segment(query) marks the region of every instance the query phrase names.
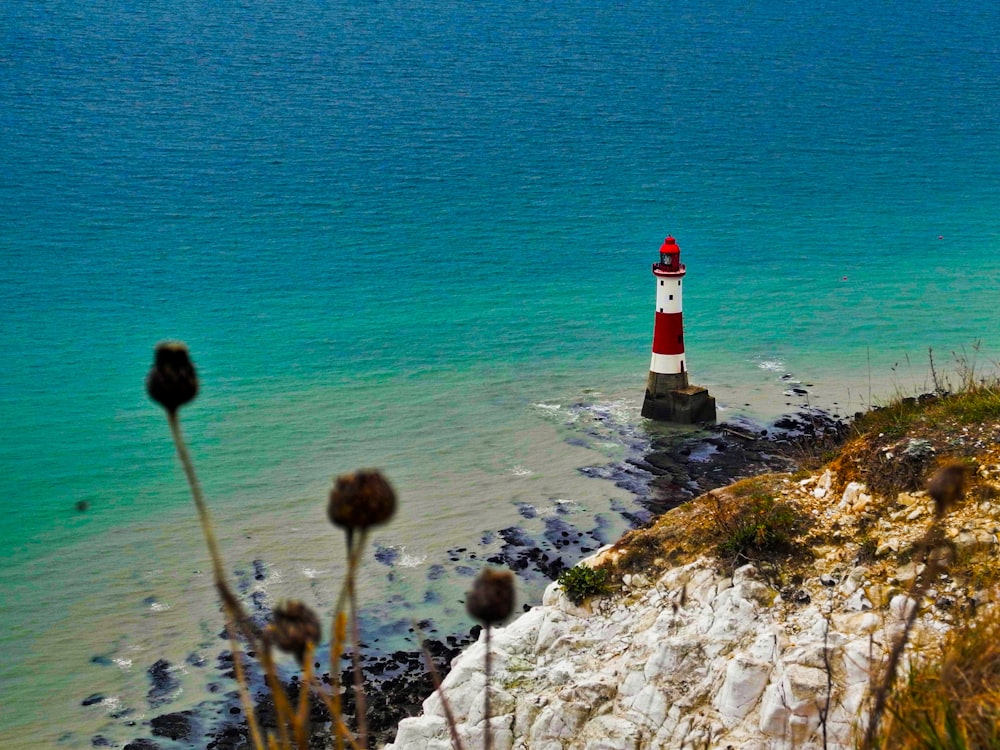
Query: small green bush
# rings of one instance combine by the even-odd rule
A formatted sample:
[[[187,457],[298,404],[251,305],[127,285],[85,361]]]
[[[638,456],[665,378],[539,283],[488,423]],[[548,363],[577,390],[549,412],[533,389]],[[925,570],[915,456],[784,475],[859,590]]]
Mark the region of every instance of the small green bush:
[[[558,577],[558,583],[574,605],[581,605],[587,598],[608,593],[607,570],[603,569],[595,569],[585,565],[578,565],[565,571]]]
[[[720,538],[717,548],[720,555],[734,559],[751,557],[755,553],[761,554],[779,551],[788,547],[799,532],[802,524],[800,515],[793,506],[766,495],[755,493],[716,507],[715,518]]]

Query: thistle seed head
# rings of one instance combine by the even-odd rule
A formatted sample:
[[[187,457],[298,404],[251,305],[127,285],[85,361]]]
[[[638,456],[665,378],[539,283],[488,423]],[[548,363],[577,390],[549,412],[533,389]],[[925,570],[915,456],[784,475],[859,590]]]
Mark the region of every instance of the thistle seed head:
[[[957,462],[942,466],[928,482],[927,490],[935,504],[935,512],[938,517],[944,516],[964,495],[968,470],[966,466]]]
[[[513,609],[515,592],[513,574],[508,571],[501,571],[485,568],[476,578],[466,598],[466,609],[469,615],[486,625],[491,625],[501,622],[509,617]]]
[[[190,359],[187,347],[182,342],[162,342],[156,346],[153,366],[149,372],[146,381],[146,388],[150,397],[166,409],[169,413],[173,413],[182,405],[194,399],[198,391],[198,381],[194,366]]]
[[[328,505],[328,517],[334,525],[348,530],[363,529],[388,522],[394,514],[396,507],[396,495],[391,485],[377,469],[363,469],[336,477],[334,486],[330,493]]]
[[[301,665],[308,645],[318,643],[321,635],[319,619],[313,610],[299,600],[291,600],[280,604],[273,610],[273,622],[265,629],[265,637],[280,650],[293,655]]]

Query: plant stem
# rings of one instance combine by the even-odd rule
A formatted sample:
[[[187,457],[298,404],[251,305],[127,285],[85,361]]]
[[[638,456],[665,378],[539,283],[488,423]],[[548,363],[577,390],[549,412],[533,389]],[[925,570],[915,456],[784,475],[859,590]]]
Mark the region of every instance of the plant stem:
[[[314,648],[313,642],[307,642],[302,661],[303,675],[298,698],[298,704],[294,719],[294,728],[298,745],[301,750],[308,748],[309,698],[312,683]]]
[[[251,737],[255,750],[264,750],[265,747],[256,718],[253,702],[250,696],[242,663],[241,652],[232,619],[232,615],[227,612],[226,627],[230,643],[230,647],[240,700],[246,717]]]
[[[315,673],[310,674],[312,690],[322,699],[330,714],[335,732],[335,737],[339,747],[343,748],[343,739],[346,739],[348,744],[352,750],[362,750],[359,746],[344,723],[340,711],[339,702],[335,702],[333,697],[320,685]]]
[[[355,573],[358,567],[363,549],[364,534],[357,545],[353,543],[355,537],[349,529],[347,534],[348,546],[348,567],[336,604],[332,618],[332,625],[334,636],[334,642],[330,652],[330,666],[333,702],[339,714],[340,710],[341,670],[339,663],[341,652],[341,647],[346,640],[344,625],[341,619],[344,615],[344,610],[351,601],[351,594],[354,584]],[[338,731],[335,740],[336,750],[342,749],[341,736]],[[361,704],[358,703],[356,694],[356,708],[364,706],[363,683],[360,690],[362,697]],[[362,718],[359,713],[358,727],[360,731]],[[358,691],[357,678],[355,678],[355,690]],[[356,637],[355,644],[359,643],[359,637]],[[368,747],[363,742],[362,747]]]
[[[878,746],[876,739],[879,727],[895,678],[897,669],[920,609],[920,601],[939,572],[940,564],[937,557],[932,554],[935,543],[940,540],[940,519],[934,519],[917,546],[925,553],[927,561],[921,575],[913,580],[908,595],[914,604],[906,616],[904,627],[890,652],[884,675],[875,692],[873,705],[864,737],[860,746],[861,750],[873,750]]]
[[[286,693],[281,683],[273,661],[269,643],[266,639],[259,654],[260,659],[265,669],[266,678],[273,697],[280,743],[281,747],[290,747],[290,737],[288,733],[288,728],[294,725],[293,713]]]
[[[221,585],[225,583],[225,579],[221,557],[212,527],[210,515],[206,504],[180,428],[178,416],[176,411],[168,411],[168,421],[179,458],[187,479],[192,497],[196,506],[201,526],[213,565],[213,570],[216,584]]]
[[[488,622],[485,626],[485,643],[486,647],[485,664],[485,692],[484,703],[485,725],[484,750],[491,750],[492,745],[491,716],[491,707],[490,703],[491,691],[491,669],[492,665],[491,652],[491,626]]]
[[[443,690],[441,676],[426,645],[425,639],[415,624],[415,629],[419,636],[421,649],[436,692],[440,698],[447,722],[452,740],[453,750],[464,750],[451,707]]]
[[[359,552],[354,565],[350,571],[347,583],[351,622],[354,645],[352,652],[352,663],[354,679],[355,700],[359,741],[362,747],[368,748],[368,731],[366,698],[364,688],[364,679],[361,667],[360,654],[360,646],[361,640],[357,609],[356,586],[355,587],[357,562],[360,557],[360,551],[364,546],[367,536],[367,530],[363,530],[358,541]]]
[[[245,625],[247,619],[239,603],[226,582],[222,560],[214,533],[209,512],[191,459],[184,440],[176,410],[167,410],[167,417],[172,437],[194,501],[205,540],[212,561],[214,582],[222,597],[231,649],[240,696],[247,719],[254,747],[263,750],[264,746],[255,715],[240,657],[240,650],[235,631],[238,625],[253,646],[255,640],[254,635]]]

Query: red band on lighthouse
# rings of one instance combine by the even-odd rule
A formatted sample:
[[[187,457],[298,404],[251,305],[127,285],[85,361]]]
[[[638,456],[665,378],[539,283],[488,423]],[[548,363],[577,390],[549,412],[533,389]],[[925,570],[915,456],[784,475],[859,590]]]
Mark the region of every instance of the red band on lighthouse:
[[[684,353],[682,313],[669,313],[657,312],[655,316],[653,345],[652,350],[654,354],[669,355],[676,355]]]

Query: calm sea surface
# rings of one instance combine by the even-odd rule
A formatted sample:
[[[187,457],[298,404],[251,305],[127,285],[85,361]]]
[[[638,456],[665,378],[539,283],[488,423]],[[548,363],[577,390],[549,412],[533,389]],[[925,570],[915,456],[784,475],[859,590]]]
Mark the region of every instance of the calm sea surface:
[[[271,597],[299,596],[323,611],[336,593],[342,542],[323,517],[330,477],[361,465],[382,466],[401,491],[400,517],[375,538],[390,562],[366,564],[372,619],[393,617],[387,606],[432,617],[461,611],[459,589],[428,586],[427,568],[458,546],[489,545],[491,531],[525,522],[523,509],[591,518],[618,534],[610,508],[630,505],[629,493],[578,471],[620,458],[627,449],[609,421],[641,439],[651,428],[638,417],[649,354],[655,293],[649,267],[665,234],[676,235],[688,267],[685,318],[691,376],[718,396],[724,416],[772,417],[805,401],[784,395],[786,373],[810,387],[808,401],[844,414],[929,384],[928,348],[940,372],[954,374],[957,356],[989,372],[1000,354],[1000,9],[994,0],[958,3],[780,2],[296,2],[153,0],[139,4],[53,0],[0,7],[0,328],[5,354],[0,374],[0,498],[0,695],[0,745],[88,747],[98,734],[120,743],[122,719],[148,719],[146,668],[161,656],[181,666],[192,652],[211,655],[219,625],[202,544],[162,414],[141,388],[156,341],[186,340],[202,375],[202,396],[183,411],[184,424],[233,569],[265,561]],[[203,674],[187,665],[171,709],[204,700]]]

